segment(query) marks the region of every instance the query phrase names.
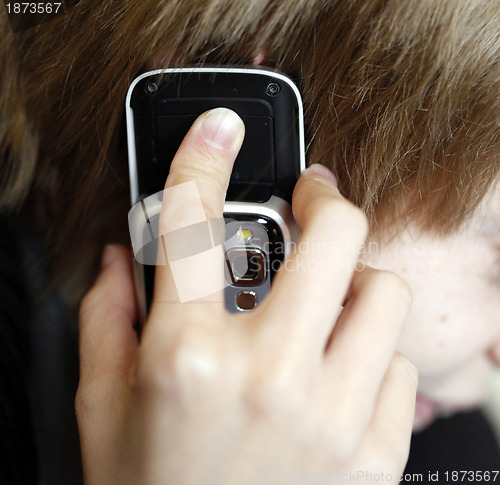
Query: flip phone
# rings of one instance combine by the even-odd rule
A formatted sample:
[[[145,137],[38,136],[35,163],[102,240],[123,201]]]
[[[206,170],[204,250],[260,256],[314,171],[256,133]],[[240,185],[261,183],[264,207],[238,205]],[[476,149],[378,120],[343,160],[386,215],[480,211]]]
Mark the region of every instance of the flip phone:
[[[162,192],[172,160],[185,135],[196,118],[205,111],[219,107],[226,107],[236,112],[245,123],[245,138],[232,172],[224,208],[225,223],[222,232],[211,227],[212,240],[200,237],[201,225],[196,240],[206,239],[209,245],[220,244],[226,266],[224,287],[226,308],[232,312],[250,311],[264,299],[275,275],[299,233],[291,213],[291,198],[294,186],[301,172],[305,167],[303,113],[301,98],[298,89],[290,79],[280,73],[266,69],[242,67],[192,67],[155,70],[141,75],[134,80],[129,89],[126,100],[126,111],[130,183],[132,208],[129,214],[129,224],[136,263],[137,289],[142,316],[146,315],[152,300],[154,280],[154,268],[158,261],[158,217],[163,201]],[[200,255],[183,254],[176,256],[176,267],[182,268],[183,261]],[[211,248],[200,243],[195,250],[200,253]]]

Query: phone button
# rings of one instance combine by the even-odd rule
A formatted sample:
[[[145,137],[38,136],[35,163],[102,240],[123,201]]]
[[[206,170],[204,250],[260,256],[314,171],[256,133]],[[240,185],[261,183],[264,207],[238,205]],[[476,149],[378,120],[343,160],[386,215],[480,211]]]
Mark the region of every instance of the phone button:
[[[256,292],[252,291],[242,291],[237,294],[236,299],[237,306],[239,310],[252,310],[258,304]]]

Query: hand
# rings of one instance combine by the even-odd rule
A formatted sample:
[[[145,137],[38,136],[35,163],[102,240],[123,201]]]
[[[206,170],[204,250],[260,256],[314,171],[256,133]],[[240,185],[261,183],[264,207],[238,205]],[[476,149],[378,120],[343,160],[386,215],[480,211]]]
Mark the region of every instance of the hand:
[[[367,223],[361,211],[344,199],[324,167],[315,166],[302,173],[292,197],[294,216],[302,231],[301,240],[275,279],[269,296],[255,311],[242,314],[227,314],[220,296],[180,304],[168,265],[157,267],[154,302],[139,344],[133,329],[136,315],[130,252],[116,245],[105,250],[101,275],[82,303],[80,318],[81,377],[76,403],[86,484],[183,485],[229,485],[306,483],[316,477],[355,476],[359,483],[370,482],[369,473],[384,474],[384,483],[397,483],[407,459],[414,409],[417,378],[415,367],[394,349],[411,300],[407,286],[395,275],[370,269],[355,271],[360,249],[367,235]],[[231,168],[243,139],[244,125],[234,113],[221,109],[202,115],[192,127],[173,161],[166,188],[195,179],[207,217],[221,217]],[[180,215],[163,206],[160,227],[176,228]],[[182,196],[177,202],[188,215],[194,202]]]

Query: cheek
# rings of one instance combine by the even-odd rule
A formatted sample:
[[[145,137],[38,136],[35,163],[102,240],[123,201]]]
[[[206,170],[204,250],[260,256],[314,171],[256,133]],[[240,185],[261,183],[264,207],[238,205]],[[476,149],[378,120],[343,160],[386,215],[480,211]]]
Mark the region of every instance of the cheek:
[[[460,274],[455,274],[445,281],[438,279],[432,281],[425,287],[421,287],[415,292],[413,310],[405,326],[400,343],[400,349],[414,359],[422,374],[439,374],[449,372],[472,361],[481,355],[485,355],[500,335],[499,317],[500,313],[500,301],[496,287],[491,285],[488,279],[472,275],[462,278]]]
[[[491,270],[497,255],[486,249],[480,250],[476,247],[454,247],[452,252],[434,244],[417,248],[400,247],[391,254],[383,253],[374,264],[378,267],[394,271],[408,282],[413,292],[413,302],[411,311],[403,330],[397,349],[410,357],[418,367],[421,377],[430,376],[440,376],[450,373],[485,354],[500,334],[498,319],[500,312],[500,287],[492,282],[492,277],[486,273]],[[461,255],[474,255],[465,259]]]
[[[498,304],[492,304],[460,288],[444,288],[438,285],[430,284],[427,288],[415,293],[412,310],[404,327],[398,346],[398,350],[406,354],[414,361],[422,375],[447,373],[485,353],[492,340],[492,329],[490,325],[493,316],[499,311]]]
[[[452,372],[446,373],[443,377],[432,375],[421,377],[419,383],[419,392],[423,393],[434,402],[439,404],[439,410],[443,412],[466,410],[476,407],[484,400],[488,379],[491,373],[492,368],[491,361],[487,359],[484,355],[479,355],[475,359],[470,361],[465,365],[459,366]]]

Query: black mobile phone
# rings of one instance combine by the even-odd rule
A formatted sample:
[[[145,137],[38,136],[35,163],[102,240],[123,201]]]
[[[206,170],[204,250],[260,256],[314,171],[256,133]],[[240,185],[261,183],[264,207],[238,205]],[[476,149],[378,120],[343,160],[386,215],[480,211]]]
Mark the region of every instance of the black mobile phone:
[[[243,67],[189,67],[157,70],[140,75],[130,86],[126,101],[126,110],[132,209],[129,214],[129,224],[136,263],[136,282],[142,316],[146,315],[152,299],[158,240],[157,221],[163,199],[162,192],[172,159],[189,128],[199,115],[212,108],[225,107],[237,112],[245,124],[245,138],[232,172],[224,208],[225,234],[220,241],[225,255],[226,279],[224,286],[226,308],[232,312],[252,310],[261,302],[269,290],[273,278],[298,234],[291,212],[291,198],[293,189],[301,171],[305,168],[303,116],[302,102],[298,89],[289,78],[272,70]],[[218,233],[212,226],[211,234]]]

